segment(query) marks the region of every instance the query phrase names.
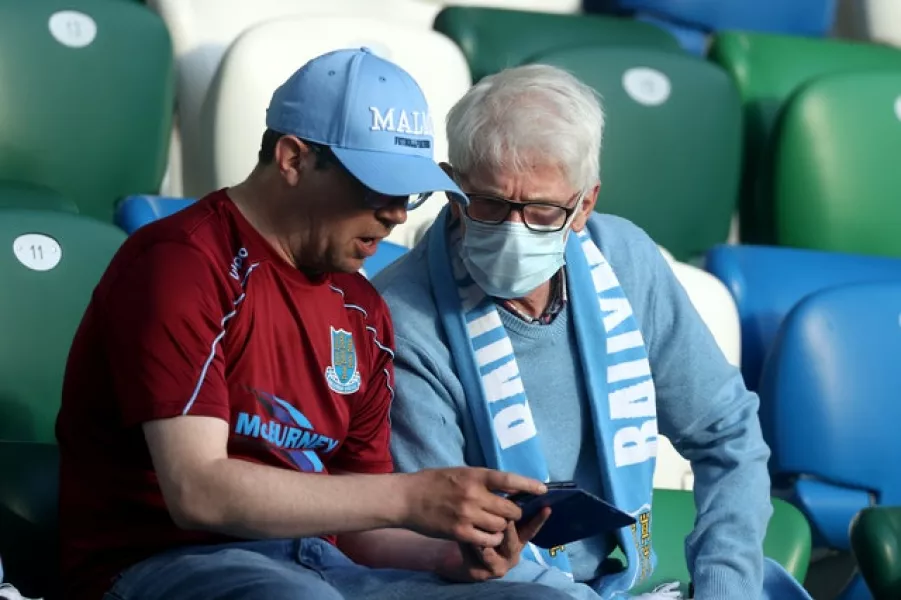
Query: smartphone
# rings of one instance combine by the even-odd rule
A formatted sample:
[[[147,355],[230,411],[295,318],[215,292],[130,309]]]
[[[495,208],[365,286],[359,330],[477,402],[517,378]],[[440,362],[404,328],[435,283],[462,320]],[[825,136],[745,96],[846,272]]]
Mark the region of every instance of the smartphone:
[[[548,520],[531,541],[538,546],[548,549],[597,535],[608,533],[635,523],[635,518],[579,487],[572,481],[546,483],[548,489],[547,493],[540,495],[520,493],[507,497],[522,508],[522,518],[518,524],[524,524],[539,514],[543,508],[550,507],[552,512]]]

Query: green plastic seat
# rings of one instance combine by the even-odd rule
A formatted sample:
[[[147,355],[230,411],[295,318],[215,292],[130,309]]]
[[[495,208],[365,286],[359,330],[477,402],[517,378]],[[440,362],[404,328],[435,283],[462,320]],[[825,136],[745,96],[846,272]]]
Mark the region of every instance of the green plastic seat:
[[[803,88],[786,105],[776,133],[772,186],[777,244],[828,251],[901,257],[901,119],[901,71],[851,73],[821,77]]]
[[[112,257],[127,235],[119,229],[94,219],[60,212],[44,211],[4,210],[0,212],[0,315],[0,330],[3,334],[0,350],[0,440],[55,442],[54,425],[61,399],[62,381],[70,345],[94,289]]]
[[[72,200],[53,190],[45,187],[16,181],[0,180],[0,210],[12,208],[27,208],[31,210],[54,210],[78,214],[78,208]]]
[[[715,65],[687,54],[635,47],[580,47],[553,51],[536,56],[533,61],[559,66],[571,72],[598,91],[602,98],[606,117],[601,165],[601,187],[596,210],[628,218],[646,230],[653,239],[682,261],[694,259],[713,246],[727,240],[740,184],[741,150],[741,102],[737,89],[727,73]]]
[[[59,457],[57,447],[53,444],[0,441],[0,556],[3,560],[4,580],[13,583],[26,598],[45,598],[58,597],[57,558],[58,541],[57,528],[58,480]]]
[[[654,493],[652,516],[653,546],[658,559],[658,564],[650,579],[633,592],[640,593],[648,592],[658,585],[678,581],[682,583],[681,589],[684,594],[688,594],[690,579],[685,559],[685,540],[694,527],[696,513],[692,491],[656,489]],[[774,498],[772,502],[774,510],[764,542],[764,555],[783,566],[797,581],[803,582],[809,565],[811,548],[811,533],[809,525],[802,513],[787,502]],[[625,560],[618,549],[615,557]]]
[[[875,600],[896,600],[901,597],[901,506],[876,506],[862,510],[852,522],[850,530],[851,547],[859,569],[867,585]]]
[[[659,48],[681,53],[681,47],[672,35],[653,25],[633,20],[606,16],[553,14],[482,7],[448,6],[438,14],[434,23],[434,29],[448,36],[461,48],[468,62],[474,82],[488,75],[528,62],[535,56],[553,49],[583,45],[622,45]]]
[[[823,75],[872,69],[901,69],[901,50],[880,45],[839,41],[832,39],[815,39],[771,34],[727,32],[716,36],[709,52],[709,58],[729,71],[737,83],[744,103],[745,155],[740,203],[740,227],[742,242],[773,245],[776,241],[775,220],[771,196],[767,193],[770,167],[771,136],[784,102],[803,85]]]
[[[9,180],[46,187],[75,202],[81,213],[112,222],[114,202],[131,193],[157,193],[165,170],[174,101],[174,70],[170,38],[162,20],[143,4],[118,0],[42,0],[38,2],[0,0],[0,180]]]

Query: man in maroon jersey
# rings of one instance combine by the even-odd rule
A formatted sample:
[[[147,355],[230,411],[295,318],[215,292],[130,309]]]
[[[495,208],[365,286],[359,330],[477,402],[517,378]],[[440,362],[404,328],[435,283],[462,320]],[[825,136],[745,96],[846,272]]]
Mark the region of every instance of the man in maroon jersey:
[[[434,190],[463,195],[432,160],[432,128],[422,91],[405,71],[363,49],[332,52],[307,63],[273,94],[257,167],[243,184],[208,195],[190,208],[139,230],[121,247],[95,291],[71,349],[57,429],[61,455],[61,533],[64,586],[69,600],[179,600],[391,598],[564,598],[560,592],[538,584],[495,581],[516,565],[523,544],[536,533],[547,513],[517,530],[518,507],[497,492],[544,491],[540,482],[497,471],[464,468],[391,475],[388,414],[393,394],[393,333],[387,310],[378,294],[357,271],[393,227],[404,222],[407,209]]]

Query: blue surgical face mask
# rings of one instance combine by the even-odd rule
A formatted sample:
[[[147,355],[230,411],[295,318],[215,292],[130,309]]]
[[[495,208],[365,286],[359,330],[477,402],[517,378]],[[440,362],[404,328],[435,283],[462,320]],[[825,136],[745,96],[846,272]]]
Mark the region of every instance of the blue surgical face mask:
[[[468,272],[479,287],[488,295],[505,299],[522,298],[550,279],[566,263],[564,258],[566,241],[570,226],[581,205],[581,200],[572,216],[559,232],[536,232],[527,228],[524,223],[507,221],[496,225],[482,223],[471,219],[463,213],[465,228],[461,250],[461,257]]]

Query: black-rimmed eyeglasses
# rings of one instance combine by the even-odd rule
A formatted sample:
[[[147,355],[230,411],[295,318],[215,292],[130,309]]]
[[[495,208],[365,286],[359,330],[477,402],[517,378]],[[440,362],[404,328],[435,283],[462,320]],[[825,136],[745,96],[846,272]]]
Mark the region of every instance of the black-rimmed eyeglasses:
[[[528,229],[537,232],[547,233],[560,231],[566,226],[579,204],[578,199],[582,196],[580,191],[567,202],[573,207],[566,207],[547,202],[514,202],[504,198],[481,194],[467,194],[469,202],[464,211],[469,218],[475,221],[492,225],[497,225],[507,221],[511,212],[515,210],[519,212],[523,222]]]

